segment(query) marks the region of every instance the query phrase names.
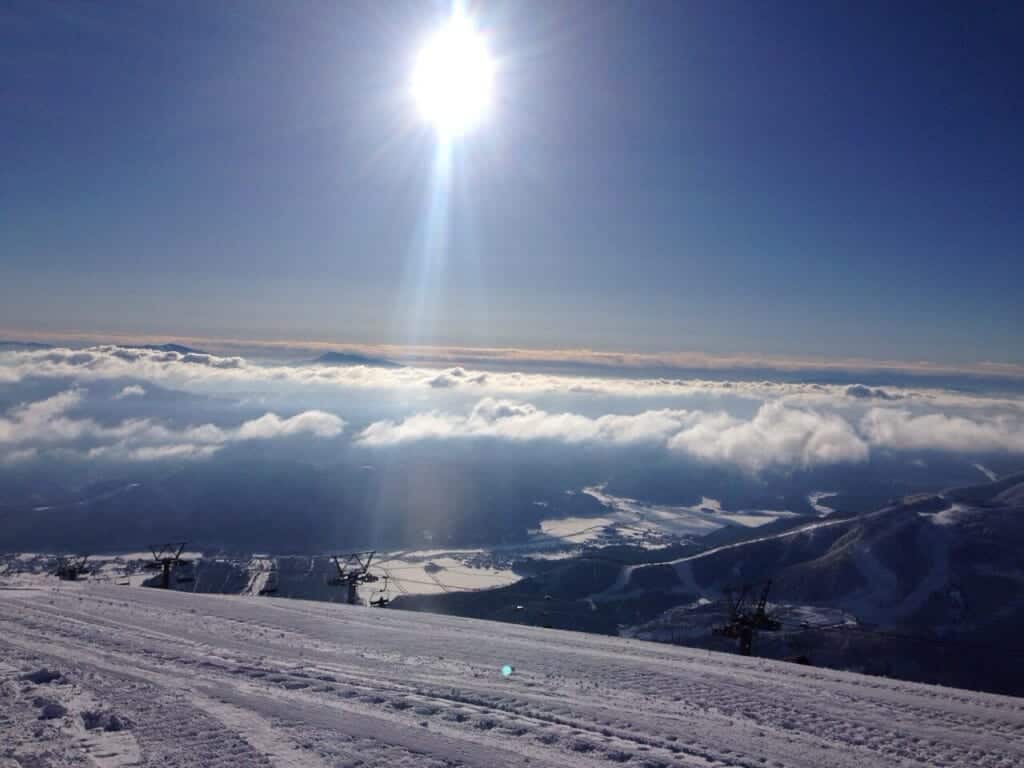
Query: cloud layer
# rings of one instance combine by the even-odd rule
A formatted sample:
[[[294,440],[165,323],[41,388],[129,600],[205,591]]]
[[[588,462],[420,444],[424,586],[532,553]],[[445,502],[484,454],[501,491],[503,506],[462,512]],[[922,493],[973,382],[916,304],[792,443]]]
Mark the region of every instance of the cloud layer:
[[[340,366],[309,364],[271,365],[255,363],[242,358],[106,345],[82,349],[56,349],[0,353],[0,385],[36,378],[73,380],[77,382],[128,379],[196,392],[302,391],[306,392],[381,391],[433,393],[444,391],[474,398],[507,396],[520,398],[543,394],[596,395],[629,398],[729,397],[765,401],[783,398],[808,405],[834,407],[861,406],[872,401],[894,401],[938,407],[1024,409],[1023,398],[962,393],[939,389],[886,387],[802,382],[756,381],[730,381],[671,378],[626,378],[619,376],[570,375],[468,369],[458,366],[443,369],[411,367],[386,368],[360,365]]]
[[[842,417],[772,403],[763,405],[751,420],[741,420],[722,412],[675,410],[652,410],[630,415],[607,415],[592,419],[575,413],[548,413],[527,403],[487,398],[479,402],[465,415],[437,412],[420,413],[401,421],[378,421],[359,433],[356,440],[370,446],[384,446],[429,439],[492,438],[516,441],[551,440],[570,444],[588,442],[622,445],[641,443],[663,444],[669,450],[703,460],[736,465],[754,472],[778,465],[807,467],[822,464],[863,461],[868,457],[868,445]]]
[[[1024,453],[1024,423],[1004,416],[983,420],[932,414],[916,416],[905,410],[893,408],[871,408],[856,426],[841,415],[779,402],[764,403],[750,419],[739,418],[723,411],[679,410],[649,410],[634,414],[611,414],[593,418],[574,413],[550,413],[523,402],[485,398],[464,414],[436,411],[419,413],[400,420],[381,420],[370,425],[355,436],[358,443],[373,447],[393,446],[416,441],[485,438],[515,441],[545,440],[573,444],[588,442],[615,445],[646,443],[663,445],[667,450],[703,461],[736,466],[754,473],[771,468],[811,467],[831,464],[864,462],[873,448],[904,450],[934,450],[968,453],[1005,452]]]
[[[819,465],[863,461],[868,458],[868,446],[847,421],[838,415],[788,407],[778,403],[769,403],[762,406],[751,420],[740,420],[723,413],[702,415],[695,425],[680,432],[669,440],[668,447],[703,460],[732,464],[754,472],[775,466],[796,466],[805,468]]]
[[[490,398],[480,400],[465,416],[435,411],[417,414],[400,421],[380,421],[370,425],[358,435],[358,441],[371,446],[393,445],[427,439],[487,437],[521,442],[540,439],[555,440],[566,443],[599,442],[618,444],[659,441],[677,432],[691,416],[685,411],[664,410],[648,411],[633,415],[610,414],[594,418],[572,413],[548,413],[528,403]]]
[[[15,407],[0,419],[0,460],[10,463],[33,458],[45,450],[57,450],[66,455],[81,458],[106,458],[131,461],[145,461],[172,458],[193,458],[208,457],[229,443],[253,440],[265,440],[301,434],[324,438],[336,437],[344,431],[345,421],[336,415],[316,410],[309,410],[285,419],[271,412],[228,429],[209,424],[174,429],[150,419],[126,419],[112,426],[103,425],[90,418],[75,417],[72,412],[82,404],[83,392],[77,389],[63,392],[49,398]]]
[[[1024,364],[984,361],[971,364],[944,364],[925,361],[887,360],[856,358],[810,358],[763,355],[717,355],[700,352],[616,352],[576,348],[566,349],[535,349],[508,347],[469,347],[426,345],[354,344],[343,345],[345,351],[431,367],[457,365],[491,368],[573,365],[609,369],[682,369],[715,371],[746,370],[763,370],[769,379],[771,371],[808,372],[836,371],[856,373],[871,372],[887,372],[929,375],[977,375],[1024,379]],[[224,353],[276,358],[283,353],[316,356],[326,351],[339,351],[339,343],[307,340],[264,340],[193,337],[178,337],[179,342]],[[0,338],[18,338],[49,342],[59,338],[62,343],[75,342],[75,346],[117,343],[129,347],[164,344],[166,337],[131,334],[114,335],[76,332],[56,334],[13,329],[0,329]]]
[[[938,413],[915,415],[906,410],[886,408],[873,408],[861,419],[861,430],[874,445],[897,450],[938,450],[966,453],[1003,452],[1024,453],[1024,425],[1019,418],[1002,415],[984,419],[974,419]]]
[[[736,466],[748,471],[866,461],[873,450],[1024,453],[1024,398],[933,389],[791,382],[650,378],[641,379],[447,368],[259,364],[237,357],[108,346],[79,349],[55,349],[0,353],[0,387],[43,379],[68,381],[70,389],[53,397],[11,408],[0,419],[0,460],[11,462],[60,449],[78,456],[136,461],[209,456],[230,443],[298,435],[333,438],[344,431],[345,420],[324,410],[307,410],[286,419],[271,412],[229,428],[208,424],[174,429],[151,418],[133,418],[112,425],[73,415],[91,382],[113,382],[113,401],[133,401],[134,414],[162,387],[204,394],[301,396],[307,402],[323,395],[361,393],[389,408],[357,433],[355,443],[371,447],[396,446],[417,441],[486,438],[516,442],[543,440],[567,444],[654,445],[681,457]]]

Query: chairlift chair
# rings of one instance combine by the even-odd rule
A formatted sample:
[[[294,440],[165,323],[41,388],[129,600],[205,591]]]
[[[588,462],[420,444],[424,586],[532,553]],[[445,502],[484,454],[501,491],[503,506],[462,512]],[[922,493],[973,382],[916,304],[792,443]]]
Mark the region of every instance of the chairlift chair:
[[[379,587],[377,591],[377,597],[370,600],[369,605],[372,607],[381,608],[385,607],[389,604],[390,600],[388,596],[388,585],[389,575],[386,574],[383,579],[383,586]]]

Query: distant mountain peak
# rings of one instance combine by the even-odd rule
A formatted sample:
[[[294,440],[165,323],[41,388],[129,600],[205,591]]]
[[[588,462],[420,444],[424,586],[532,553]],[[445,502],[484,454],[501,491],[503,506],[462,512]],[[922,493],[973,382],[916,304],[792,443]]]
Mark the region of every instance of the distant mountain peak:
[[[382,358],[377,358],[355,353],[329,351],[316,358],[313,362],[318,364],[342,366],[355,366],[359,365],[372,367],[395,368],[404,367],[399,363]]]
[[[45,343],[20,341],[14,340],[0,340],[0,351],[35,351],[53,348],[53,345]]]

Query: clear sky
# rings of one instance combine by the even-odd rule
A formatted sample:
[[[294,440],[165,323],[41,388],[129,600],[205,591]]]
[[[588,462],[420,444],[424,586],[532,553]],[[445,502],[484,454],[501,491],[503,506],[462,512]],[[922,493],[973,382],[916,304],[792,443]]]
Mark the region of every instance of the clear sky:
[[[331,340],[664,350],[947,361],[1024,361],[1024,5],[1019,3],[510,1],[470,5],[497,61],[494,113],[451,147],[450,173],[440,173],[436,137],[418,118],[407,86],[415,51],[448,9],[430,2],[54,2],[7,0],[0,7],[0,328]]]

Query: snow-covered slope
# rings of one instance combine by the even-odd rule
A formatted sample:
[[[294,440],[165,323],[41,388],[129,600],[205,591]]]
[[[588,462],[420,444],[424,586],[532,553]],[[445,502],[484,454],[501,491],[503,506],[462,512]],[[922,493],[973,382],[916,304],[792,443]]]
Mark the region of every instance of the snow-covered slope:
[[[1024,764],[1024,701],[649,643],[456,618],[301,601],[199,595],[106,585],[63,585],[58,588],[0,590],[0,766],[375,766],[758,766],[1014,766]]]

